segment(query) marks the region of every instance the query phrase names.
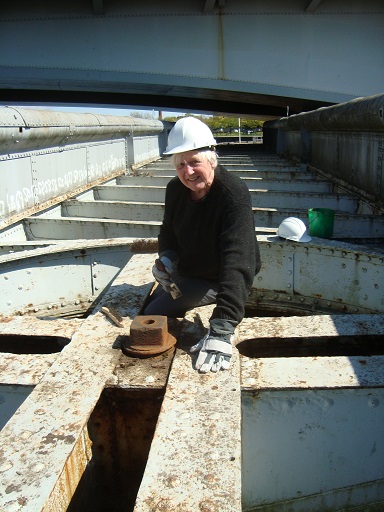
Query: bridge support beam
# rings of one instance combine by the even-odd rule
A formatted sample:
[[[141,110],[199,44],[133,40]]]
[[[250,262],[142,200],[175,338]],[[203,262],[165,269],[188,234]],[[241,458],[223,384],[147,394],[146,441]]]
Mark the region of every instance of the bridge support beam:
[[[364,199],[366,193],[366,199],[376,204],[378,211],[384,211],[384,93],[378,95],[362,98],[341,104],[264,123],[264,144],[271,150],[298,159],[305,166],[310,166],[312,170],[321,170],[323,176],[334,182],[342,189],[346,183],[354,193]]]

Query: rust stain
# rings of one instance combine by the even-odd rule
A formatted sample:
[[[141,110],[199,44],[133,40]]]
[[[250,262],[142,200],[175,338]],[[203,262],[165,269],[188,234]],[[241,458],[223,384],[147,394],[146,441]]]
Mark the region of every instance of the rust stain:
[[[11,317],[7,317],[2,315],[0,315],[0,322],[3,323],[7,323],[12,322],[13,318],[11,315]]]
[[[158,241],[156,240],[144,239],[138,239],[133,241],[130,247],[132,253],[157,253],[158,249]]]
[[[74,436],[73,435],[69,435],[61,434],[62,435],[50,433],[43,439],[44,444],[53,444],[57,442],[58,441],[64,441],[65,444],[73,444],[76,440]]]

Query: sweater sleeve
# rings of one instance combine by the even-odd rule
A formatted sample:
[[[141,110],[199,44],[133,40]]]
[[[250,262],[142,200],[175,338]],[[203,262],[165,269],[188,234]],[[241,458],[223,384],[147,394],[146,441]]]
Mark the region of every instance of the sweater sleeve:
[[[213,312],[211,320],[217,319],[228,320],[235,326],[244,318],[245,310],[245,304],[252,286],[254,277],[260,271],[260,256],[256,236],[253,214],[248,190],[245,190],[238,202],[227,209],[223,219],[220,240],[221,263],[220,267],[219,288],[217,296],[217,304]]]
[[[173,178],[168,184],[166,188],[165,199],[165,207],[163,220],[160,229],[158,237],[158,252],[160,256],[169,251],[178,252],[178,243],[172,225],[172,212],[174,208],[173,204],[174,200],[171,199],[175,197],[175,189],[178,184]]]

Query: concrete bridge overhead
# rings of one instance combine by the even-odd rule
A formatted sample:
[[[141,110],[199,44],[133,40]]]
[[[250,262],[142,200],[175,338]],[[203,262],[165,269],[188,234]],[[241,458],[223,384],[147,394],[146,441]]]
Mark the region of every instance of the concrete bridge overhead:
[[[384,81],[384,6],[382,0],[357,0],[346,2],[341,0],[195,0],[158,2],[150,1],[99,0],[55,2],[44,0],[32,2],[22,0],[16,2],[2,2],[0,13],[0,103],[71,103],[117,105],[133,105],[187,111],[219,112],[278,117],[308,110],[382,92]]]

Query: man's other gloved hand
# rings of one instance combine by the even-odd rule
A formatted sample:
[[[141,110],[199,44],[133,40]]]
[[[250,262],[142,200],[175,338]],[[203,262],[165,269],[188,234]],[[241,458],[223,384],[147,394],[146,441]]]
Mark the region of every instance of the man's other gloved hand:
[[[191,353],[199,352],[195,367],[198,370],[202,373],[206,373],[210,371],[215,372],[228,369],[230,366],[230,362],[232,354],[232,344],[234,337],[233,330],[217,332],[211,327],[206,335],[195,345],[190,348]]]
[[[152,268],[152,273],[155,279],[163,288],[163,289],[169,293],[171,288],[172,282],[170,276],[173,272],[173,264],[170,259],[165,256],[161,256],[163,257],[159,258],[164,267],[166,271],[161,271],[155,263]]]
[[[171,286],[172,282],[170,277],[168,273],[165,271],[160,270],[156,264],[152,266],[152,272],[153,276],[159,284],[163,287],[165,291],[169,293]],[[164,258],[160,258],[160,260],[163,264],[166,270],[167,266],[165,264],[164,259],[169,261],[165,261],[168,262],[172,265],[172,264],[168,258],[162,257]]]

